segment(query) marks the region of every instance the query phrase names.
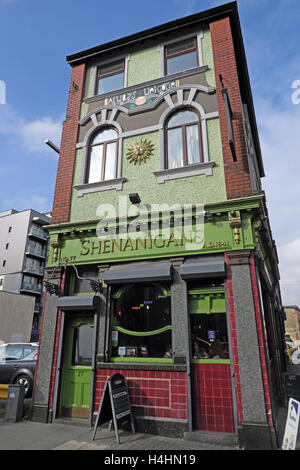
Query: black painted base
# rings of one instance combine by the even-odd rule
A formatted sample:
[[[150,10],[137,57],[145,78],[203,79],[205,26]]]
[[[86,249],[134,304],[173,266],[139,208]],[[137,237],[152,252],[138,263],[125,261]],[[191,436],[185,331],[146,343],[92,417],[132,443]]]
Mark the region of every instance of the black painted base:
[[[238,434],[239,448],[247,450],[274,450],[278,448],[277,443],[275,432],[267,425],[256,423],[244,423],[238,430]]]

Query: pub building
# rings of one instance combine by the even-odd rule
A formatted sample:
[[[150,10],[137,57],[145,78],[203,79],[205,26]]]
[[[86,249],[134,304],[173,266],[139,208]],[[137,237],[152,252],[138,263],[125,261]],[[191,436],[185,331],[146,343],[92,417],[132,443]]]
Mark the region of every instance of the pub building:
[[[137,431],[189,438],[225,433],[242,448],[276,448],[278,444],[278,417],[280,408],[287,404],[282,381],[286,366],[284,348],[284,318],[279,285],[278,260],[261,183],[264,171],[237,6],[233,2],[136,33],[68,56],[67,60],[72,70],[66,115],[63,127],[51,225],[47,227],[50,237],[50,245],[41,333],[31,412],[31,420],[50,423],[61,419],[94,421],[107,379],[117,372],[126,378]]]

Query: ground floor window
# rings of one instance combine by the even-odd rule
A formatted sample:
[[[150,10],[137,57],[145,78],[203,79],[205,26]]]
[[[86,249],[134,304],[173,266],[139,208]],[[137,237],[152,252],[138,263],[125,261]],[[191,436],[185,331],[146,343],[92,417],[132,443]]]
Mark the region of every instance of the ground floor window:
[[[114,291],[112,297],[112,318],[111,341],[111,352],[112,360],[119,361],[135,360],[139,362],[156,361],[168,362],[172,360],[172,333],[171,310],[171,303],[170,288],[157,284],[146,284],[148,285],[130,284],[132,285],[118,286]]]
[[[191,341],[191,353],[193,361],[202,360],[206,361],[213,360],[229,360],[228,332],[227,328],[226,309],[224,290],[220,289],[194,289],[189,292],[189,309],[190,319]]]

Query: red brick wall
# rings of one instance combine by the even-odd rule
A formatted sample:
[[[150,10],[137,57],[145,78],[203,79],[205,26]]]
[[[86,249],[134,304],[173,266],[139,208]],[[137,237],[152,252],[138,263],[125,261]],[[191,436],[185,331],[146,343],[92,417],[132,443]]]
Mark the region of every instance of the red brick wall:
[[[78,128],[78,123],[80,115],[80,110],[84,87],[85,64],[73,67],[71,78],[68,101],[66,119],[63,125],[59,159],[55,190],[52,214],[52,223],[61,223],[69,221],[69,214],[70,210],[73,176]]]
[[[210,23],[210,28],[214,62],[218,103],[224,164],[227,195],[228,199],[250,196],[252,191],[248,163],[242,113],[242,107],[235,55],[229,17]],[[221,87],[219,78],[219,74],[222,75],[225,88],[227,87],[234,116],[233,124],[237,162],[233,161],[231,150],[228,141],[228,135],[223,97],[221,93]]]

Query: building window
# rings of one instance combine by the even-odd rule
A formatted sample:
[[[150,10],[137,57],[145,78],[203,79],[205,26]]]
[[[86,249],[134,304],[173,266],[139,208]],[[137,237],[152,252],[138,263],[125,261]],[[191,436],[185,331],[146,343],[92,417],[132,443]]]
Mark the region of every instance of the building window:
[[[103,128],[95,135],[91,141],[90,146],[89,160],[88,164],[86,182],[91,183],[114,179],[117,175],[117,163],[118,141],[118,133],[112,128]]]
[[[172,115],[167,122],[166,129],[166,167],[169,169],[179,168],[185,166],[202,162],[203,160],[200,118],[196,112],[191,110],[181,110]]]
[[[170,362],[172,357],[172,336],[171,313],[171,299],[169,291],[157,284],[151,284],[147,285],[130,285],[116,290],[113,296],[113,312],[112,317],[111,350],[112,360],[115,361],[129,360],[142,362],[145,361],[165,361]]]
[[[97,72],[97,79],[96,94],[102,94],[110,92],[124,87],[125,65],[125,60],[123,60],[116,62],[103,65],[99,66]]]
[[[74,329],[73,347],[72,354],[72,365],[79,366],[91,366],[92,362],[92,356],[93,334],[93,329],[91,326],[83,324]]]
[[[192,38],[182,41],[178,42],[165,46],[165,74],[168,75],[180,72],[194,68],[198,66],[197,38]]]
[[[217,289],[210,290],[202,289],[194,289],[188,292],[188,306],[190,317],[191,341],[191,348],[192,360],[196,362],[199,360],[211,360],[218,361],[229,360],[228,332],[227,327],[226,312],[225,295],[223,289]]]
[[[12,226],[10,226],[8,230],[8,232],[9,234],[12,230]]]
[[[6,264],[6,260],[3,260],[2,266],[4,267]]]
[[[5,247],[6,251],[9,247],[9,243],[6,243],[6,249]]]

